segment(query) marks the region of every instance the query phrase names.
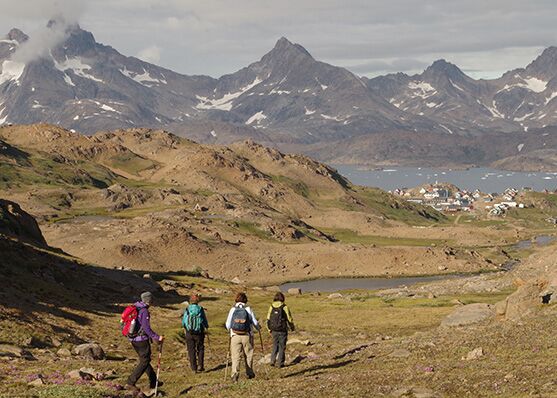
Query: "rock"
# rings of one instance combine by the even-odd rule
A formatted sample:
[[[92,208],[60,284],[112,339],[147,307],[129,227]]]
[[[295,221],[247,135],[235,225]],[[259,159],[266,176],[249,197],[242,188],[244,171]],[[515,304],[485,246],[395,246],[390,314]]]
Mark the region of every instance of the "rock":
[[[287,345],[298,344],[308,346],[312,345],[312,342],[309,340],[302,340],[294,338],[295,339],[288,339],[287,344]]]
[[[271,354],[266,354],[265,356],[261,358],[258,362],[258,364],[270,364],[271,362]]]
[[[437,297],[434,293],[430,292],[428,292],[427,297],[429,299],[435,299]]]
[[[147,273],[143,275],[143,278],[146,279],[152,279],[150,274]]]
[[[343,298],[343,295],[340,293],[333,293],[328,295],[328,299],[334,299]]]
[[[240,277],[234,277],[231,281],[231,283],[237,284],[241,284],[244,282],[240,279],[238,278]]]
[[[399,358],[408,358],[411,354],[411,352],[409,350],[400,348],[401,349],[396,349],[388,355],[390,356],[388,357]]]
[[[35,336],[31,336],[25,340],[25,344],[27,347],[38,348],[44,348],[48,345],[46,343],[37,337]]]
[[[14,345],[4,344],[0,344],[0,357],[4,356],[9,357],[32,359],[33,358],[31,354],[27,351],[20,347]]]
[[[62,342],[56,338],[52,338],[51,340],[52,344],[52,346],[58,348],[62,346]]]
[[[58,350],[56,354],[60,357],[71,357],[72,354],[71,354],[70,350],[69,350],[65,348],[62,348]]]
[[[287,293],[290,295],[301,295],[302,293],[302,289],[300,288],[291,288],[287,290]]]
[[[504,300],[499,302],[494,305],[495,313],[499,316],[504,316],[507,310],[507,301],[506,299]]]
[[[93,343],[82,344],[75,347],[74,346],[73,353],[76,355],[84,357],[95,360],[101,360],[105,359],[105,352],[99,344]]]
[[[438,398],[442,396],[431,390],[426,388],[412,387],[402,388],[395,390],[392,394],[393,397],[402,398]]]
[[[538,309],[547,295],[551,298],[552,295],[547,288],[550,283],[546,280],[537,280],[521,284],[516,291],[501,302],[497,303],[497,313],[500,315],[504,315],[506,320],[518,320],[525,316],[532,314]],[[546,296],[542,295],[545,292]]]
[[[492,305],[481,303],[476,303],[458,307],[441,322],[441,326],[446,327],[455,327],[471,325],[487,320],[494,317],[495,313]]]
[[[37,375],[39,376],[34,380],[28,383],[29,386],[37,387],[45,385],[45,383],[41,375]]]
[[[466,357],[461,358],[464,360],[474,360],[478,359],[484,355],[483,348],[479,347],[469,352],[466,356]]]

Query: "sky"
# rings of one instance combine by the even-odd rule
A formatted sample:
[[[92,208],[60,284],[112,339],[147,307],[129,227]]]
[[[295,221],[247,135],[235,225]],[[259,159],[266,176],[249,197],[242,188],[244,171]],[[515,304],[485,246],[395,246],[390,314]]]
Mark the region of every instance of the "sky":
[[[511,69],[527,66],[546,47],[557,44],[557,28],[555,23],[557,1],[552,0],[317,0],[24,0],[19,2],[0,0],[0,35],[7,33],[12,27],[18,27],[31,36],[41,36],[49,18],[62,14],[69,20],[78,22],[82,28],[93,33],[98,42],[112,46],[125,55],[132,55],[184,74],[202,74],[216,77],[233,72],[261,58],[283,36],[303,46],[318,60],[347,68],[356,74],[370,77],[392,72],[419,73],[435,60],[442,58],[457,65],[466,73],[475,78],[494,78]]]

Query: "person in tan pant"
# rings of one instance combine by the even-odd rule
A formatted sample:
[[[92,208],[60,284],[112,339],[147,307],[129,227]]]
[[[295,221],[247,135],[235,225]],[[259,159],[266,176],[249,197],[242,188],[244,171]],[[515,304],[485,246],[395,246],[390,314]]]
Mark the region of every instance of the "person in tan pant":
[[[230,309],[226,323],[226,327],[230,332],[230,346],[232,362],[232,370],[231,375],[233,382],[237,382],[239,378],[239,373],[240,361],[243,355],[245,361],[247,379],[255,378],[255,373],[253,370],[253,357],[254,345],[253,330],[260,330],[260,326],[253,311],[247,304],[247,297],[245,293],[238,293],[235,299],[235,305]]]

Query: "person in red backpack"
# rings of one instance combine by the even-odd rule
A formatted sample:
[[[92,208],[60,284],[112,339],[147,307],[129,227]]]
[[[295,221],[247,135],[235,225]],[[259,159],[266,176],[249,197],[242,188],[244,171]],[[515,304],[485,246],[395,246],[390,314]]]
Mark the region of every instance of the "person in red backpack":
[[[131,339],[131,343],[139,358],[138,362],[127,381],[127,389],[138,392],[139,390],[136,386],[137,381],[145,372],[148,376],[151,390],[155,388],[157,383],[157,377],[156,373],[151,365],[151,340],[162,344],[165,336],[160,336],[151,329],[150,320],[149,308],[153,301],[153,295],[149,292],[145,292],[141,294],[141,300],[134,304],[138,311],[137,320],[139,324],[139,331],[136,336]],[[159,381],[157,386],[161,387],[163,383]]]

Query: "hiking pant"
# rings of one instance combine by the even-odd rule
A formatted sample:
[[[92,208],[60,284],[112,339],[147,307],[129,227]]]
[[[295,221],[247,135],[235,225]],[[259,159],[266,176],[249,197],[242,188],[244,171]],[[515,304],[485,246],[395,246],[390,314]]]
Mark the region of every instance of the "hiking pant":
[[[242,357],[245,359],[246,371],[246,375],[250,378],[255,376],[253,369],[253,354],[254,350],[253,341],[253,336],[249,335],[233,335],[230,342],[231,356],[232,360],[231,375],[233,379],[238,378],[239,374],[240,361]]]
[[[151,346],[149,340],[137,342],[132,341],[132,345],[139,357],[139,361],[127,381],[128,385],[135,385],[143,373],[147,373],[148,379],[149,377],[150,388],[155,388],[157,379],[156,374],[150,363],[151,359]]]
[[[285,363],[285,352],[288,333],[279,331],[272,331],[273,345],[271,356],[271,363],[273,366],[276,362],[276,359],[278,359],[278,365],[282,367]]]
[[[204,369],[204,340],[205,334],[201,333],[197,334],[186,331],[185,335],[185,339],[187,347],[191,369],[195,371]]]

